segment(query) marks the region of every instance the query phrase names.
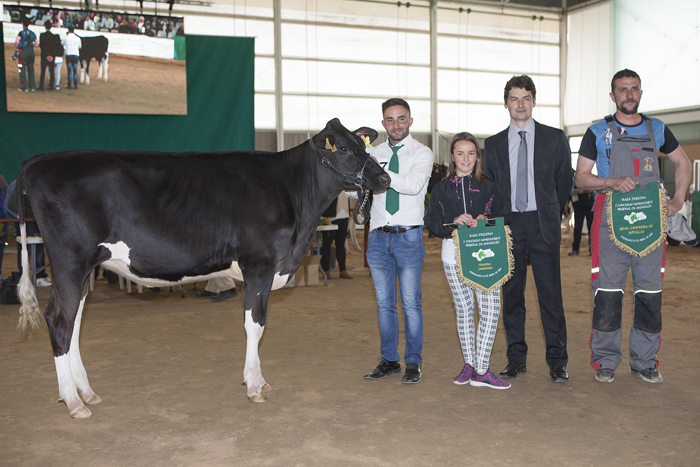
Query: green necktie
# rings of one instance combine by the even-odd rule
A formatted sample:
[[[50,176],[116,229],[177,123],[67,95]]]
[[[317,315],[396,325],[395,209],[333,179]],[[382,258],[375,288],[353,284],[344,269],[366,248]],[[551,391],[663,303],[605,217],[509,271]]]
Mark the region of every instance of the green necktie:
[[[386,192],[386,208],[388,213],[394,215],[399,209],[399,193],[390,187]],[[399,160],[398,153],[399,149],[403,147],[403,145],[398,146],[391,146],[392,152],[392,156],[389,163],[389,170],[395,173],[399,173]]]

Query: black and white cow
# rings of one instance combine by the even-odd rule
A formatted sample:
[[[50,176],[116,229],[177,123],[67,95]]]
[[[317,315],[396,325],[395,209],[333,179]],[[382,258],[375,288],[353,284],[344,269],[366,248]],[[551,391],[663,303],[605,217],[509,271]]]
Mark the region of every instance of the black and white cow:
[[[107,37],[103,36],[88,36],[86,37],[80,37],[82,44],[79,54],[80,70],[80,83],[90,85],[90,65],[93,58],[99,62],[99,69],[97,79],[107,82],[108,78],[109,52],[108,54],[109,41]]]
[[[242,281],[247,349],[244,376],[249,400],[264,403],[268,387],[261,373],[257,346],[264,330],[269,292],[284,286],[309,251],[321,213],[342,190],[386,189],[391,179],[366,152],[362,136],[376,139],[377,131],[363,127],[351,133],[335,118],[318,134],[296,148],[277,153],[250,151],[181,153],[81,150],[36,155],[24,161],[17,180],[17,191],[27,193],[50,259],[53,286],[45,314],[54,353],[60,396],[74,419],[92,415],[87,406],[102,402],[90,386],[79,352],[79,331],[89,275],[98,264],[146,286],[160,287],[226,276]],[[40,325],[40,310],[28,273],[23,197],[18,197],[23,268],[20,286],[20,328]]]

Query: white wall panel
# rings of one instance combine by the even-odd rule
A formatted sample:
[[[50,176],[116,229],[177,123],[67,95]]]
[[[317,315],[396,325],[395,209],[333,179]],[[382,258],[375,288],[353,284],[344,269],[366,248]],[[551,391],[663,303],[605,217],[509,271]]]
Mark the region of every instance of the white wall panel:
[[[590,123],[601,118],[610,112],[609,104],[610,80],[612,76],[610,69],[611,54],[610,31],[610,3],[604,2],[572,12],[568,15],[567,64],[564,103],[564,123],[567,128],[578,125],[582,129],[575,132],[581,134]]]
[[[640,107],[642,111],[660,110],[696,106],[700,105],[700,10],[700,2],[696,0],[616,0],[615,5],[614,66],[613,72],[626,68],[632,69],[640,75],[644,92]]]

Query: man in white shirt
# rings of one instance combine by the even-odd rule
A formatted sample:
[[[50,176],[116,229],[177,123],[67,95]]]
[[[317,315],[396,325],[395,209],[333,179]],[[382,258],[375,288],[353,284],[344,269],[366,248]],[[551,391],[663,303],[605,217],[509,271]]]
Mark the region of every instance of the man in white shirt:
[[[379,365],[363,378],[374,380],[401,372],[400,359],[397,349],[399,337],[396,280],[398,276],[405,324],[406,342],[404,357],[406,368],[403,383],[418,383],[421,378],[423,320],[422,315],[420,282],[425,251],[422,235],[426,192],[434,160],[432,150],[410,137],[409,129],[413,121],[408,103],[404,99],[392,98],[383,103],[383,124],[389,140],[373,149],[372,156],[391,176],[391,187],[382,193],[375,193],[371,210],[367,258],[375,288],[381,337],[381,359]]]
[[[82,44],[81,39],[74,34],[74,28],[69,25],[67,34],[62,43],[65,53],[68,74],[67,75],[67,79],[68,83],[66,88],[71,89],[78,89],[78,75],[79,55]]]

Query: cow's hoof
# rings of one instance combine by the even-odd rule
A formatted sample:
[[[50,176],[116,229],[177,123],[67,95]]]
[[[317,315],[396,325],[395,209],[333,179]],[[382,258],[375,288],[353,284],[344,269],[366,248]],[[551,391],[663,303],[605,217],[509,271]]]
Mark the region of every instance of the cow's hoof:
[[[272,388],[269,384],[265,383],[260,391],[264,393],[267,392],[268,392],[272,390]]]
[[[92,415],[90,410],[87,407],[81,406],[70,412],[70,416],[75,419],[81,419],[88,418]]]
[[[82,400],[83,398],[84,403],[88,405],[96,405],[102,402],[101,398],[95,394],[93,394],[90,398],[86,399],[85,400],[83,394],[80,394],[81,398]]]
[[[268,401],[268,399],[262,392],[260,393],[256,393],[247,395],[248,398],[251,402],[256,403],[263,403]]]

